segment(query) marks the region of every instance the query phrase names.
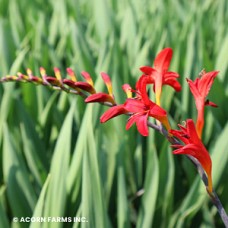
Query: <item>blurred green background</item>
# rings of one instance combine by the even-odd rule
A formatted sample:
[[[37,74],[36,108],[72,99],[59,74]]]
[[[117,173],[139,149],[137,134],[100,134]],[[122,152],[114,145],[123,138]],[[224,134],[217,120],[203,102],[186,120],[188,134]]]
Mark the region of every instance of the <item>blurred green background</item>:
[[[98,118],[108,108],[95,104],[85,105],[81,97],[30,84],[13,82],[0,85],[0,227],[89,227],[93,228],[124,227],[148,228],[153,227],[223,227],[215,208],[211,203],[203,185],[192,164],[183,156],[173,156],[169,144],[156,132],[150,129],[150,136],[146,138],[140,136],[135,127],[125,132],[126,117],[122,116],[101,125]],[[183,87],[182,92],[177,94],[170,88],[164,88],[162,104],[169,112],[173,129],[183,120],[196,117],[195,105],[186,82],[185,77],[195,79],[204,67],[206,71],[221,70],[208,98],[220,106],[216,109],[207,108],[203,141],[212,155],[214,186],[227,212],[228,210],[228,183],[227,179],[228,141],[228,79],[227,75],[228,57],[228,0],[195,0],[191,1],[177,0],[150,1],[146,0],[66,0],[0,0],[0,76],[14,75],[19,71],[25,73],[27,67],[31,68],[35,74],[39,76],[39,66],[45,67],[49,75],[53,75],[53,67],[59,67],[65,78],[65,67],[71,67],[79,74],[83,69],[92,75],[98,91],[106,91],[99,72],[106,71],[112,79],[115,97],[119,103],[124,102],[125,96],[121,89],[121,84],[130,83],[133,87],[140,74],[139,67],[152,64],[155,55],[164,47],[172,47],[174,51],[171,70],[179,72]],[[12,217],[33,217],[86,217],[87,223],[12,223]]]

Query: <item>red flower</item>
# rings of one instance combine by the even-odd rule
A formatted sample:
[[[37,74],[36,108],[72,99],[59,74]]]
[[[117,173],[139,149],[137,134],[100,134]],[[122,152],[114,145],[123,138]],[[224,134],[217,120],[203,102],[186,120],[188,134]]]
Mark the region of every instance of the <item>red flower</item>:
[[[172,152],[175,154],[185,154],[190,155],[198,160],[198,161],[201,165],[207,175],[208,179],[208,186],[207,188],[209,192],[212,192],[212,176],[211,178],[212,164],[211,159],[209,154],[199,137],[196,131],[195,125],[192,119],[188,119],[186,122],[186,127],[179,125],[180,129],[181,130],[171,130],[170,133],[177,138],[182,141],[185,145],[176,144],[171,146],[177,149]]]
[[[176,72],[169,72],[168,70],[172,57],[173,52],[171,48],[164,48],[156,57],[154,63],[154,68],[147,66],[141,67],[140,69],[144,74],[144,75],[148,76],[148,83],[154,84],[154,89],[156,96],[156,102],[159,106],[160,104],[160,99],[163,85],[169,85],[175,89],[176,91],[180,91],[181,90],[181,86],[177,80],[179,76]]]
[[[217,76],[218,72],[219,71],[213,71],[207,73],[205,72],[204,71],[200,78],[198,78],[194,81],[187,79],[190,89],[194,97],[198,114],[196,126],[197,132],[200,139],[201,137],[204,124],[204,109],[205,105],[214,106],[212,107],[217,107],[217,105],[207,100],[206,99],[207,96],[210,90],[216,76]]]
[[[108,90],[108,94],[104,93],[96,93],[91,95],[85,99],[86,104],[87,103],[96,102],[108,102],[112,105],[113,105],[117,104],[115,102],[113,93],[112,88],[112,84],[110,78],[106,73],[102,72],[101,74],[102,78],[105,83]]]
[[[128,98],[124,104],[112,107],[101,116],[100,120],[102,123],[114,117],[119,115],[128,113],[131,115],[127,123],[126,127],[127,131],[135,122],[137,127],[137,128],[141,135],[146,136],[148,136],[148,128],[147,123],[148,117],[152,117],[158,120],[164,124],[167,129],[170,129],[169,123],[167,118],[167,114],[165,110],[160,107],[150,100],[149,100],[148,96],[146,92],[146,85],[142,79],[141,77],[138,84],[137,82],[138,91],[137,89],[137,94],[136,98]]]
[[[159,106],[154,103],[155,102],[144,100],[145,99],[137,100],[132,98],[128,98],[124,105],[124,107],[128,112],[132,113],[132,114],[127,123],[126,127],[127,131],[133,124],[134,123],[136,123],[137,128],[141,135],[146,136],[148,136],[148,130],[147,121],[149,116],[154,118],[158,120],[164,124],[166,127],[167,125],[167,115],[166,111]]]

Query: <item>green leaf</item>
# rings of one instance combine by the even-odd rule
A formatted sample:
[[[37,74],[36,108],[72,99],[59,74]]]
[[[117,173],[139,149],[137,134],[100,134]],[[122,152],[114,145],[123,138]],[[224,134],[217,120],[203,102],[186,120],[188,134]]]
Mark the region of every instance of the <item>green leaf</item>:
[[[50,175],[48,175],[46,180],[43,186],[39,196],[38,200],[34,209],[32,217],[37,218],[43,218],[45,217],[44,214],[45,201],[46,201],[47,190],[50,180]],[[40,222],[31,222],[30,225],[31,228],[39,228],[40,226]]]
[[[6,189],[5,186],[2,186],[0,189],[0,219],[1,217],[0,223],[0,227],[10,228],[8,227],[10,227],[7,214],[5,198]]]
[[[144,191],[145,191],[142,197],[141,204],[138,217],[137,226],[138,227],[146,228],[147,227],[152,227],[152,224],[155,211],[159,184],[159,165],[155,147],[152,145],[148,148],[150,148],[147,153],[147,159],[146,168],[147,166],[146,173],[144,187]],[[148,142],[153,140],[153,139],[150,135],[148,138]]]
[[[33,208],[34,209],[37,198],[32,185],[29,180],[29,174],[26,168],[22,157],[18,153],[15,149],[12,143],[12,138],[9,132],[7,125],[4,125],[3,158],[3,170],[4,180],[7,186],[7,197],[9,201],[10,206],[13,212],[14,216],[20,217],[27,216],[31,216]],[[14,190],[17,189],[17,191]]]
[[[51,164],[50,175],[50,182],[47,191],[45,206],[45,210],[44,215],[48,217],[59,217],[63,216],[66,208],[65,202],[66,203],[67,192],[66,191],[66,178],[68,173],[70,154],[71,145],[72,129],[73,117],[73,113],[75,109],[75,103],[73,103],[68,113],[60,131],[56,144]],[[55,222],[50,224],[44,224],[45,226],[50,227],[61,227],[61,223],[56,224]]]

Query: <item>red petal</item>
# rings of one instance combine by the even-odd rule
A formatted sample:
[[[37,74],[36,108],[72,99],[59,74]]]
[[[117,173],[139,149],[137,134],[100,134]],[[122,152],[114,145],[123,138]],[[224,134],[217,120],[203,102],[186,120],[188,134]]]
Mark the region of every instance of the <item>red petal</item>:
[[[153,83],[154,82],[152,78],[152,77],[144,75],[142,75],[139,79],[136,84],[136,88],[143,101],[144,104],[146,105],[150,105],[150,101],[151,102],[148,96],[147,91],[147,84]]]
[[[199,153],[200,153],[199,149],[196,145],[192,144],[187,144],[189,145],[186,145],[183,147],[173,151],[173,154],[187,154],[192,156],[196,158],[198,152]]]
[[[127,124],[126,125],[126,130],[130,130],[129,129],[136,121],[138,117],[138,115],[132,115],[128,120]]]
[[[197,78],[194,82],[190,79],[186,78],[188,79],[186,79],[189,85],[191,91],[195,99],[195,100],[201,97],[201,95],[197,87],[197,84],[199,83],[197,83],[199,79]]]
[[[167,72],[166,74],[165,72],[163,84],[170,85],[172,87],[178,92],[181,90],[181,86],[179,82],[178,83],[177,78],[180,76],[177,73],[173,72]]]
[[[167,80],[162,84],[167,85],[168,85],[174,88],[176,92],[182,91],[181,90],[182,88],[179,82],[173,79],[168,79],[170,80]]]
[[[109,120],[110,119],[115,117],[119,115],[127,113],[127,112],[124,107],[124,105],[117,105],[119,106],[114,106],[110,108],[101,116],[100,121],[102,123],[103,123]]]
[[[211,72],[206,73],[200,78],[199,83],[199,88],[200,92],[204,98],[205,99],[209,92],[216,76],[217,76],[218,72],[219,71],[213,71]]]
[[[196,144],[199,144],[201,141],[199,138],[197,133],[196,130],[194,121],[192,119],[188,119],[186,122],[187,127],[187,131],[191,141],[192,142]]]
[[[155,70],[151,67],[147,66],[142,66],[144,67],[140,67],[140,69],[144,74],[149,75]]]
[[[165,110],[159,106],[154,103],[151,102],[149,113],[149,116],[159,119],[161,117],[165,117],[167,114]]]
[[[139,132],[142,136],[148,136],[149,133],[147,123],[148,116],[146,115],[143,115],[139,116],[136,120],[136,125]]]
[[[128,98],[124,104],[125,109],[129,112],[135,113],[144,112],[145,110],[145,106],[143,102],[139,100],[136,100],[132,98]]]
[[[140,134],[144,136],[148,136],[147,117],[148,118],[146,114],[134,114],[136,115],[132,115],[129,119],[126,125],[126,130],[128,130],[135,122],[137,127],[137,128]]]
[[[170,72],[166,72],[164,75],[164,78],[167,79],[171,78],[176,79],[179,77],[179,74],[175,72],[169,71]]]
[[[86,98],[85,101],[86,103],[97,102],[109,102],[113,104],[115,104],[114,100],[113,99],[110,95],[103,93],[95,93],[97,94],[93,94]]]
[[[162,50],[156,57],[154,62],[154,66],[155,68],[158,72],[163,73],[167,71],[169,67],[173,52],[171,48],[166,48]]]
[[[185,136],[187,135],[183,134],[184,133],[180,130],[172,130],[174,129],[170,130],[170,133],[177,138],[186,144],[190,143],[189,142],[189,139],[186,137]]]

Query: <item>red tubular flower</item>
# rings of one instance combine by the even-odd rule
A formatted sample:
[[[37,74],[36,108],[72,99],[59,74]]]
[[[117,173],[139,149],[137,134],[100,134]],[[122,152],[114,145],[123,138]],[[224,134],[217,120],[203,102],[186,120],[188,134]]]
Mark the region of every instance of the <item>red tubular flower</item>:
[[[167,118],[166,111],[151,101],[150,104],[145,104],[143,100],[139,100],[132,98],[128,98],[124,104],[115,106],[112,107],[103,114],[100,119],[101,123],[103,123],[114,117],[118,116],[119,115],[128,113],[132,115],[131,116],[128,121],[126,127],[127,130],[135,123],[140,134],[144,136],[148,136],[148,130],[147,121],[149,116],[157,119],[163,123],[165,125],[167,125]]]
[[[210,193],[212,192],[212,176],[211,178],[212,164],[211,159],[209,154],[202,142],[198,136],[195,126],[195,125],[192,119],[188,119],[186,122],[186,127],[179,125],[180,129],[181,130],[170,130],[171,134],[183,142],[185,145],[176,144],[171,146],[177,149],[172,152],[175,154],[185,154],[190,155],[198,160],[198,161],[201,165],[207,175],[208,179],[208,184],[207,188]]]
[[[181,86],[177,79],[180,76],[175,72],[169,72],[168,70],[172,57],[173,52],[171,48],[164,48],[156,57],[154,63],[154,68],[146,66],[140,68],[140,69],[144,74],[144,75],[148,76],[148,83],[154,84],[154,89],[156,96],[156,105],[157,103],[160,107],[160,99],[162,91],[162,86],[165,85],[169,85],[175,89],[176,91],[180,91],[181,90]]]
[[[159,106],[155,104],[155,103],[151,101],[150,102],[143,100],[145,99],[137,100],[132,98],[128,98],[124,105],[124,107],[128,112],[133,113],[129,119],[127,123],[126,128],[127,130],[135,123],[140,134],[144,136],[148,136],[148,130],[147,121],[149,116],[154,118],[158,120],[164,124],[165,125],[167,125],[167,115],[166,111]]]
[[[198,114],[196,125],[196,129],[199,137],[200,139],[202,136],[202,132],[204,124],[204,109],[205,105],[215,107],[217,107],[217,105],[210,101],[206,100],[206,98],[210,90],[216,76],[217,76],[218,72],[219,71],[212,71],[212,72],[205,73],[207,72],[203,72],[200,78],[198,78],[194,81],[187,79],[190,89],[194,97]]]
[[[115,105],[116,104],[114,98],[114,96],[112,90],[112,84],[110,78],[106,73],[102,72],[101,74],[102,78],[105,83],[108,90],[108,94],[104,93],[96,93],[91,95],[85,99],[86,104],[87,103],[96,102],[108,102],[112,104],[113,105]]]
[[[140,134],[144,136],[148,136],[149,133],[147,123],[148,117],[152,117],[158,120],[163,123],[167,129],[170,129],[166,111],[156,104],[150,100],[149,100],[148,96],[146,92],[146,84],[141,77],[139,81],[137,84],[138,89],[136,90],[137,94],[136,98],[128,98],[124,104],[112,107],[101,116],[100,120],[102,123],[114,117],[119,115],[128,113],[132,115],[131,116],[128,121],[126,127],[127,130],[135,123]]]

